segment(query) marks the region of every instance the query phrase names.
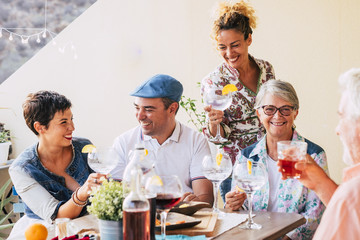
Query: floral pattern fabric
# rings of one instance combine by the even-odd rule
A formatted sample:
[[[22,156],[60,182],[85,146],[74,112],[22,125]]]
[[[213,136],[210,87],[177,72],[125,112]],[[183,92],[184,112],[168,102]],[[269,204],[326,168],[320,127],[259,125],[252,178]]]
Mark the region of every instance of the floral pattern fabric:
[[[224,86],[228,84],[233,84],[237,87],[238,91],[234,93],[231,106],[225,110],[222,124],[221,124],[224,129],[226,137],[229,140],[224,147],[224,151],[227,152],[234,163],[239,152],[244,148],[251,145],[261,139],[265,132],[264,128],[258,119],[254,107],[256,95],[257,94],[245,87],[239,78],[239,72],[230,66],[225,62],[224,62],[203,79],[201,85],[201,94],[203,95],[205,87],[208,85]],[[257,92],[258,90],[262,84],[271,79],[275,79],[275,75],[273,67],[269,62],[255,58],[249,55],[249,58],[253,60],[258,66],[260,70],[260,73],[257,86]],[[220,73],[224,77],[218,82],[212,82],[210,75],[214,73]],[[208,128],[206,126],[203,133],[209,137],[210,135]]]
[[[277,212],[298,213],[304,216],[306,223],[287,234],[292,240],[301,239],[310,239],[314,236],[315,231],[319,224],[323,213],[325,209],[325,205],[321,201],[314,191],[311,190],[302,185],[297,179],[280,180],[279,187],[277,191],[278,195],[277,208]],[[293,136],[292,140],[301,141],[306,141],[308,144],[308,148],[307,152],[315,161],[322,168],[328,173],[326,154],[322,148],[306,139],[301,136],[294,130]],[[265,137],[253,146],[248,147],[253,148],[247,157],[246,148],[238,161],[242,161],[247,158],[252,160],[256,159],[265,165],[266,170],[268,170],[267,160],[268,158],[266,147],[266,134]],[[262,188],[253,194],[253,211],[267,211],[270,194],[270,185],[268,181]],[[244,208],[247,208],[249,202],[245,201]],[[279,173],[278,177],[281,178],[281,174]]]

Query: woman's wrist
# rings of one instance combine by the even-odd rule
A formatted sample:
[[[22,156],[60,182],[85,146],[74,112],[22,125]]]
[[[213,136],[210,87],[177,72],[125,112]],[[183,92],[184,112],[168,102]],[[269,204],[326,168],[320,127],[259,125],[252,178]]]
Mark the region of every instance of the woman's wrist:
[[[78,187],[75,191],[75,195],[76,199],[80,202],[87,202],[89,196],[87,195],[84,197],[81,193],[80,195],[79,191],[81,188],[82,187]]]
[[[79,188],[77,188],[72,194],[71,199],[73,204],[79,207],[83,207],[86,206],[88,201],[86,200],[87,201],[82,201],[78,199],[76,195],[77,195],[77,192]]]

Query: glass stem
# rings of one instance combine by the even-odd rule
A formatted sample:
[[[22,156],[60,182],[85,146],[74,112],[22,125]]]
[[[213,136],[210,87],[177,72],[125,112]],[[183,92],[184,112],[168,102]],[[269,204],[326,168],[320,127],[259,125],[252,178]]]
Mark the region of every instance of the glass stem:
[[[252,214],[252,197],[253,197],[252,193],[247,193],[248,204],[249,210],[248,222],[248,226],[249,226],[253,225],[254,221],[253,223]]]
[[[220,132],[220,124],[217,124],[217,131],[216,136],[217,138],[221,137]]]
[[[213,181],[213,185],[214,199],[213,210],[216,212],[220,211],[218,209],[218,194],[220,182],[216,181]]]
[[[161,239],[164,240],[166,239],[166,220],[168,212],[169,211],[165,210],[160,213],[161,219]]]

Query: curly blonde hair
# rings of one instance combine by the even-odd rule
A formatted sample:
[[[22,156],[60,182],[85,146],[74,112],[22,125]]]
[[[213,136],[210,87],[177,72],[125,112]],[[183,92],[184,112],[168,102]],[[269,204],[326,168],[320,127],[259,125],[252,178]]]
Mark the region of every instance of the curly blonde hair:
[[[218,41],[218,36],[220,31],[223,30],[235,29],[239,31],[244,34],[245,41],[248,38],[249,34],[252,34],[252,29],[256,29],[256,22],[257,18],[255,15],[255,10],[250,5],[246,3],[242,0],[242,1],[234,3],[227,1],[220,2],[215,13],[214,18],[215,18],[212,31],[212,38]]]

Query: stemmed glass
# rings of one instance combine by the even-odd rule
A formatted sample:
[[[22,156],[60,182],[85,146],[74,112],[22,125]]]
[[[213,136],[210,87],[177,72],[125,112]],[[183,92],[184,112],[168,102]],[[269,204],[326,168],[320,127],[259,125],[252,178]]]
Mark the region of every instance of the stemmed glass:
[[[267,173],[263,164],[259,162],[253,162],[247,159],[237,163],[233,171],[233,176],[234,180],[238,187],[244,190],[247,196],[248,202],[249,213],[248,220],[245,225],[240,226],[240,228],[245,229],[260,229],[263,227],[259,224],[254,223],[252,216],[252,201],[253,193],[258,190],[266,183],[267,179]]]
[[[111,147],[96,147],[89,153],[88,154],[87,161],[88,159],[88,164],[92,170],[99,173],[106,174],[110,173],[110,171],[114,169],[117,163],[116,159],[117,159],[116,153],[114,149]]]
[[[215,158],[210,155],[206,155],[203,159],[202,164],[203,171],[206,178],[210,180],[213,184],[214,202],[213,207],[213,211],[219,214],[219,218],[223,218],[222,212],[219,211],[218,206],[218,194],[220,183],[224,180],[229,177],[232,171],[232,163],[230,157],[225,153],[219,149],[217,154]]]
[[[219,74],[211,74],[209,80],[210,80],[212,84],[211,85],[207,85],[204,90],[203,97],[204,104],[207,106],[211,105],[213,109],[224,111],[226,109],[231,105],[232,101],[232,93],[230,92],[224,95],[222,91],[223,87],[224,86],[218,85],[217,85],[221,79],[221,75]],[[220,124],[217,124],[217,132],[215,137],[211,136],[210,136],[209,140],[214,143],[223,143],[228,141],[227,139],[222,137],[220,133]]]
[[[179,203],[182,195],[182,187],[181,183],[179,179],[176,175],[162,176],[155,175],[147,181],[146,186],[146,191],[150,193],[156,194],[156,204],[157,212],[160,213],[161,219],[161,239],[166,240],[166,221],[167,215],[171,208]]]

